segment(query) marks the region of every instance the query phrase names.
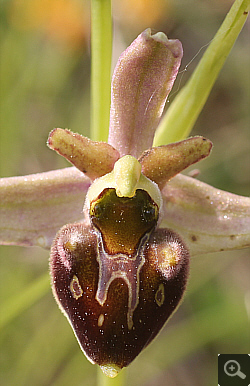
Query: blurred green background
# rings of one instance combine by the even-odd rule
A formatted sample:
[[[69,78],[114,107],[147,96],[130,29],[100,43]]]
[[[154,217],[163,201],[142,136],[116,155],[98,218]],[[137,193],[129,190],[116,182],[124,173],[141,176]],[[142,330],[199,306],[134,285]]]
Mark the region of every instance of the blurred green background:
[[[56,127],[68,128],[85,135],[89,135],[90,43],[90,5],[88,0],[5,0],[0,3],[0,176],[3,177],[41,172],[68,166],[67,162],[45,146],[49,131]],[[209,386],[217,382],[217,353],[250,353],[249,319],[250,309],[250,250],[245,250],[219,253],[192,258],[191,273],[187,293],[181,306],[157,338],[134,362],[127,370],[127,383],[131,386],[189,386]],[[97,369],[86,360],[80,349],[66,318],[60,312],[54,300],[49,286],[48,263],[48,252],[37,248],[24,248],[3,246],[0,250],[1,329],[0,338],[0,385],[65,386],[69,384],[89,386],[96,385]],[[198,120],[192,133],[206,136],[215,144],[211,157],[198,165],[201,172],[199,179],[219,188],[243,195],[250,195],[250,122],[249,113],[250,91],[249,68],[249,19],[227,61],[204,109]],[[174,99],[174,93],[185,84],[199,60],[205,48],[195,57],[199,50],[210,42],[230,7],[233,1],[221,0],[135,0],[114,0],[114,63],[125,48],[144,28],[151,27],[154,32],[163,31],[171,38],[178,38],[183,42],[184,54],[181,70],[190,62],[185,73],[179,75],[169,100]]]

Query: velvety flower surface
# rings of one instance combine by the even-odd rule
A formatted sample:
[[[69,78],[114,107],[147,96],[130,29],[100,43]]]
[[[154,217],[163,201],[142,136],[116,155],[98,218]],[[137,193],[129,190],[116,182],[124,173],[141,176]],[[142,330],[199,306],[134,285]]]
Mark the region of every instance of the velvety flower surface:
[[[141,34],[121,56],[115,69],[112,81],[112,96],[109,137],[108,143],[96,142],[68,130],[54,129],[48,138],[48,146],[69,160],[76,167],[37,175],[4,179],[0,190],[1,238],[3,244],[38,245],[49,248],[54,237],[51,251],[50,268],[53,292],[59,305],[71,324],[82,349],[91,362],[100,365],[105,374],[112,377],[131,362],[152,340],[178,305],[185,291],[189,268],[189,256],[199,253],[246,247],[250,242],[250,199],[218,190],[179,173],[187,167],[208,156],[212,146],[210,140],[197,136],[175,143],[152,148],[154,135],[166,101],[178,71],[182,56],[182,46],[178,40],[169,40],[162,32],[152,36],[149,29]]]

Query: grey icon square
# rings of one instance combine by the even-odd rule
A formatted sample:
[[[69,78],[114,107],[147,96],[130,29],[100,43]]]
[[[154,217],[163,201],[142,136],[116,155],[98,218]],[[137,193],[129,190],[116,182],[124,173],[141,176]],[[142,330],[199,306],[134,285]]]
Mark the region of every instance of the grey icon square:
[[[218,354],[218,386],[250,386],[250,354]]]

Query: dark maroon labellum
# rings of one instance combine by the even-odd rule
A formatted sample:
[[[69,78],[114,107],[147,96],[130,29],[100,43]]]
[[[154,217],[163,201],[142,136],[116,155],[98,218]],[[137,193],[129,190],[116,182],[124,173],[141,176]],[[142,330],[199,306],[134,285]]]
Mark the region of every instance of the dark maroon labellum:
[[[157,334],[180,302],[186,285],[189,263],[189,254],[180,237],[170,229],[156,229],[158,214],[158,207],[144,190],[138,190],[133,198],[117,197],[114,189],[107,189],[90,206],[90,225],[78,224],[67,225],[58,232],[52,248],[50,265],[53,290],[55,297],[71,324],[82,349],[89,360],[101,366],[106,375],[113,376],[122,368],[128,365]]]

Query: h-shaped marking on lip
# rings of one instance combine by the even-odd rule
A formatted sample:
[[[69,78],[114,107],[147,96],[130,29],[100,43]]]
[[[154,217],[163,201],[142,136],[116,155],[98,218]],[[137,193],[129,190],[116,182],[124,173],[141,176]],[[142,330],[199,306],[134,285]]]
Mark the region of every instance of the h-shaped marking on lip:
[[[133,326],[133,313],[139,302],[139,293],[140,281],[139,277],[140,271],[145,262],[145,259],[142,254],[143,249],[147,240],[148,240],[149,234],[145,234],[142,238],[136,254],[134,257],[129,257],[125,254],[110,255],[105,252],[100,232],[98,232],[98,249],[97,258],[99,265],[99,274],[98,287],[95,298],[102,307],[107,299],[109,285],[117,278],[122,278],[128,286],[128,306],[127,319],[128,329],[131,330]]]

